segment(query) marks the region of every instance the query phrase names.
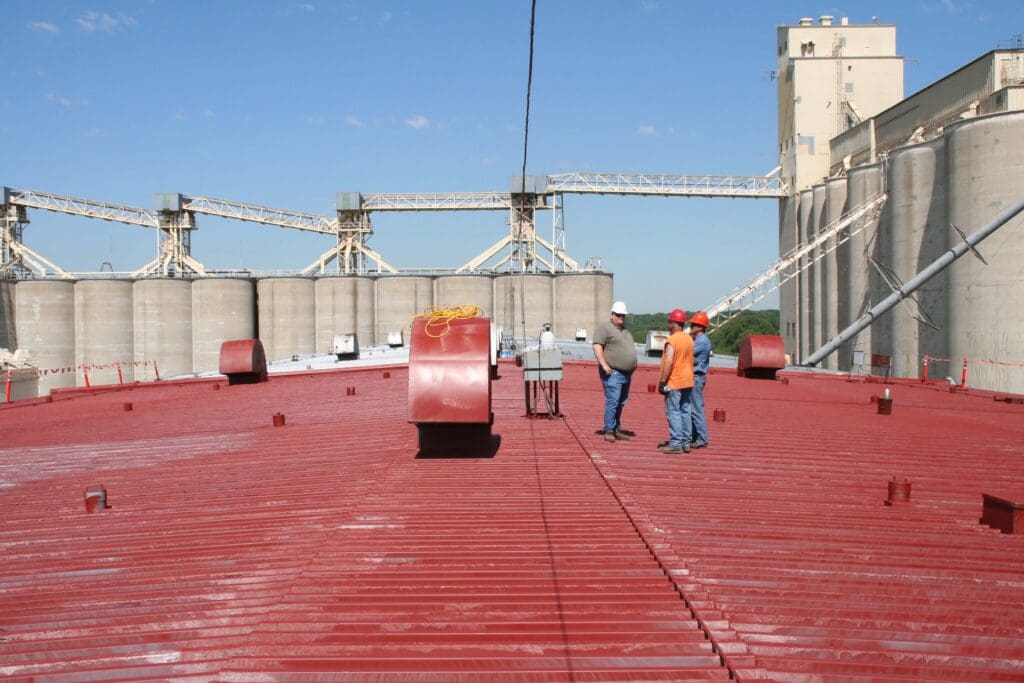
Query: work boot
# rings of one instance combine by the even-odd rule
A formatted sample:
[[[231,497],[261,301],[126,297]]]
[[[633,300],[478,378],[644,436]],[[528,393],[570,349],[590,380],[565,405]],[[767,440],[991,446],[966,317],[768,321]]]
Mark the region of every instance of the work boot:
[[[629,441],[631,437],[628,434],[621,430],[617,430],[613,433],[616,440]]]
[[[665,445],[658,448],[659,452],[666,454],[678,454],[689,451],[688,447],[685,448],[677,446]]]
[[[666,440],[667,441],[660,442],[657,446],[659,449],[670,445],[670,441]]]
[[[616,434],[614,430],[609,430],[604,433],[604,437],[606,441],[611,442],[616,442]]]

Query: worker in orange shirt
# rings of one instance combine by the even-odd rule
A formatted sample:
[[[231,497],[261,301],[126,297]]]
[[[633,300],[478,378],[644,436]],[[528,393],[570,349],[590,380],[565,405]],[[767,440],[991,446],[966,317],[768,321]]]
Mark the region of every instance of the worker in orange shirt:
[[[665,410],[669,428],[669,440],[658,445],[658,451],[668,454],[689,453],[692,431],[690,408],[690,396],[694,385],[693,354],[694,346],[693,339],[682,330],[686,320],[686,313],[680,309],[675,309],[668,315],[668,326],[671,334],[665,345],[662,357],[658,391],[665,396]]]

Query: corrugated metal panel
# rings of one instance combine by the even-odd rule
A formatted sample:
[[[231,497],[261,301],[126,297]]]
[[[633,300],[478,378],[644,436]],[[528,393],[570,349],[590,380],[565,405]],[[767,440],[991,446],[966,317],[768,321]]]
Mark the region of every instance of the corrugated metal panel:
[[[880,387],[800,375],[783,384],[713,374],[707,391],[708,411],[725,410],[728,422],[711,424],[711,448],[671,457],[653,450],[666,432],[660,396],[645,391],[654,371],[639,369],[624,420],[638,435],[630,442],[609,444],[596,434],[602,398],[593,366],[569,363],[561,394],[566,421],[524,420],[518,371],[505,365],[494,389],[495,432],[502,440],[492,458],[416,458],[416,429],[406,423],[405,369],[276,376],[261,385],[172,384],[0,410],[4,444],[0,452],[0,676],[76,681],[117,679],[431,681],[673,680],[765,676],[778,680],[1022,680],[1024,670],[1024,536],[1000,534],[978,524],[982,491],[1018,500],[1024,492],[1024,407],[927,387],[896,385],[892,416],[879,416],[869,399]],[[894,474],[913,482],[910,505],[885,507],[886,482]],[[91,484],[104,484],[112,509],[86,514],[82,493]],[[287,415],[284,428],[271,425],[277,412]]]

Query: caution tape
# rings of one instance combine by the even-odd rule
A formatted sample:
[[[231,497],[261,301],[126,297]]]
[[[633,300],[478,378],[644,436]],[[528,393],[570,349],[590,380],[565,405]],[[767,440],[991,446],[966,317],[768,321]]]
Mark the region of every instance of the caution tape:
[[[922,357],[922,363],[926,365],[931,362],[962,362],[965,364],[988,364],[1009,367],[1024,367],[1024,363],[1020,362],[1003,361],[991,359],[977,358],[972,358],[968,357],[955,359],[951,358],[944,358],[927,355]]]
[[[99,370],[118,369],[126,367],[137,367],[156,366],[156,360],[144,360],[142,361],[118,361],[102,364],[81,364],[72,367],[52,368],[8,368],[6,372],[11,376],[18,375],[41,376],[68,374],[73,374],[79,372],[91,372]]]

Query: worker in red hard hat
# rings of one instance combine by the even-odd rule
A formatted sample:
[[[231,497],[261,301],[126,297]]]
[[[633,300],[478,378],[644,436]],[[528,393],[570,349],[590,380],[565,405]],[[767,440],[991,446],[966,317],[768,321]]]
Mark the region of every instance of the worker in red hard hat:
[[[624,406],[628,398],[632,375],[637,365],[637,354],[635,342],[630,331],[625,326],[627,311],[625,303],[617,300],[611,308],[609,321],[598,325],[593,338],[593,349],[599,368],[599,373],[604,390],[605,402],[603,425],[600,431],[609,442],[630,440],[631,433],[621,428],[621,417]]]
[[[680,309],[675,309],[668,315],[668,324],[671,334],[665,345],[662,358],[659,382],[659,392],[665,396],[665,411],[669,429],[669,439],[658,446],[660,452],[668,454],[686,453],[690,452],[692,425],[690,413],[690,397],[693,386],[693,339],[683,331],[686,320],[686,313]]]
[[[691,448],[703,448],[708,446],[709,440],[705,415],[705,407],[703,394],[706,383],[711,353],[711,343],[705,331],[709,324],[708,316],[702,311],[694,314],[690,319],[690,333],[693,338],[694,370],[694,384],[690,399],[690,408],[692,428],[691,433]]]

